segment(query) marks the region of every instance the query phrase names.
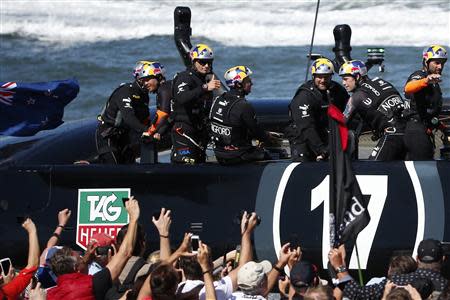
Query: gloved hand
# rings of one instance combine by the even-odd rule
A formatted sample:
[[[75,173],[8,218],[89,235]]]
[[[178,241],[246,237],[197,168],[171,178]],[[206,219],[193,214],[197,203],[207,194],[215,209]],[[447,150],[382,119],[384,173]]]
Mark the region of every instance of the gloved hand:
[[[317,154],[316,161],[320,161],[327,160],[329,156],[329,154],[327,150],[322,151],[318,156]]]

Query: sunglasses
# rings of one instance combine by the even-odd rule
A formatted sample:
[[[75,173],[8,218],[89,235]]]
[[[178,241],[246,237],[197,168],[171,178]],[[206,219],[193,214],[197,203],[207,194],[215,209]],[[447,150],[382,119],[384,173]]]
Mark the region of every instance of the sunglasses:
[[[200,65],[204,66],[208,64],[210,66],[212,66],[213,61],[211,60],[197,60],[197,61]]]

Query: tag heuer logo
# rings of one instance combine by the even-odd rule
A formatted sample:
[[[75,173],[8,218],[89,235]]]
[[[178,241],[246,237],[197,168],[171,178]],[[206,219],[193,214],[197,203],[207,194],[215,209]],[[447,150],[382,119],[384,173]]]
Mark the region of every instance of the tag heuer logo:
[[[78,209],[77,224],[76,243],[85,250],[92,235],[98,232],[103,232],[115,238],[121,227],[129,222],[129,217],[127,211],[123,205],[122,198],[130,198],[130,189],[122,188],[124,189],[78,189]]]

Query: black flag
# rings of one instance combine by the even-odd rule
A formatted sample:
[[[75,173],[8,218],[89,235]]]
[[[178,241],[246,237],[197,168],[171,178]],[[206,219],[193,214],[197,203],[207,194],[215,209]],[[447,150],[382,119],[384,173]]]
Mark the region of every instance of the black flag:
[[[330,136],[330,229],[330,242],[332,247],[340,245],[350,241],[355,240],[360,231],[364,229],[370,221],[370,217],[367,209],[368,201],[362,194],[359,185],[353,172],[349,150],[347,150],[348,140],[348,130],[345,124],[344,116],[340,110],[335,106],[331,104],[328,109]]]

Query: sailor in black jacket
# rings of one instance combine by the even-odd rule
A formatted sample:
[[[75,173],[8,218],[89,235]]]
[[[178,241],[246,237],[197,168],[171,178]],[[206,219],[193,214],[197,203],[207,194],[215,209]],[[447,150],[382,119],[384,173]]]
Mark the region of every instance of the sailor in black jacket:
[[[405,104],[399,93],[391,83],[379,78],[370,79],[367,75],[367,69],[364,63],[358,60],[354,60],[344,63],[341,67],[339,71],[343,84],[347,91],[353,93],[348,102],[343,116],[349,121],[357,113],[362,117],[363,121],[373,132],[375,139],[380,139],[377,145],[373,150],[369,159],[386,161],[395,160],[405,160],[408,150],[404,142],[404,132],[406,124],[402,117],[402,113],[405,107]]]
[[[250,103],[246,101],[245,96],[251,92],[252,84],[250,76],[252,72],[248,67],[242,66],[235,66],[226,71],[224,76],[227,84],[230,88],[230,91],[224,93],[215,99],[211,107],[209,116],[210,122],[210,133],[214,146],[214,150],[217,161],[222,164],[234,164],[251,161],[263,160],[265,157],[264,149],[260,146],[252,146],[252,139],[256,139],[262,142],[268,142],[270,138],[268,134],[258,125],[254,109]]]
[[[433,159],[434,153],[434,137],[433,130],[438,129],[442,129],[443,125],[439,120],[439,115],[442,108],[442,92],[439,84],[444,66],[447,60],[447,52],[444,47],[437,45],[433,45],[425,48],[423,52],[422,69],[414,72],[410,75],[404,88],[405,95],[410,100],[411,108],[408,114],[408,120],[405,135],[405,142],[411,147],[410,160],[428,160]]]
[[[103,111],[98,117],[99,122],[96,134],[96,142],[98,154],[98,161],[101,163],[124,164],[129,163],[134,163],[140,152],[140,144],[141,136],[148,131],[150,127],[149,114],[149,92],[157,92],[160,82],[164,80],[165,69],[159,62],[139,61],[136,65],[134,71],[135,82],[123,84],[116,89],[109,98]]]
[[[171,133],[172,141],[172,146],[171,161],[175,163],[182,163],[193,164],[205,162],[206,157],[205,152],[208,139],[206,124],[207,116],[212,98],[212,91],[221,88],[220,81],[215,79],[213,74],[211,79],[208,83],[205,77],[212,72],[213,54],[212,50],[207,45],[201,44],[197,44],[190,52],[193,67],[176,75],[173,81],[173,97],[174,95],[173,110],[170,117],[174,122]]]
[[[334,69],[332,62],[325,58],[320,58],[313,62],[311,70],[313,79],[300,86],[296,92],[289,106],[291,121],[288,127],[285,131],[290,143],[292,160],[304,162],[309,161],[317,161],[327,159],[328,155],[328,121],[327,110],[329,103],[333,104],[343,111],[349,96],[345,89],[337,83],[331,80]]]

